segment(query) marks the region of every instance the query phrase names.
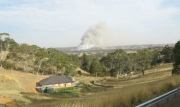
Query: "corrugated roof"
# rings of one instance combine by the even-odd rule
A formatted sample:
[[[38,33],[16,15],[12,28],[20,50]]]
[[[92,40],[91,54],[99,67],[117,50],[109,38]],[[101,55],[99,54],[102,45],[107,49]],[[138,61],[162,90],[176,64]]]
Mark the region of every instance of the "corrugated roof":
[[[45,85],[54,84],[58,84],[65,83],[74,82],[75,80],[73,78],[65,76],[66,75],[54,75],[56,76],[51,76],[40,81],[39,80],[40,85]]]

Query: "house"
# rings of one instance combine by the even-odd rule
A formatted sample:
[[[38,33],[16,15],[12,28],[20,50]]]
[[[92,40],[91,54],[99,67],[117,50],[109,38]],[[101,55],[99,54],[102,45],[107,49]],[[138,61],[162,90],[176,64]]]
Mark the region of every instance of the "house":
[[[54,75],[56,76],[51,76],[40,81],[36,83],[36,88],[37,90],[43,87],[47,87],[50,86],[54,88],[58,88],[71,87],[75,86],[75,82],[74,78],[65,76],[66,75]]]

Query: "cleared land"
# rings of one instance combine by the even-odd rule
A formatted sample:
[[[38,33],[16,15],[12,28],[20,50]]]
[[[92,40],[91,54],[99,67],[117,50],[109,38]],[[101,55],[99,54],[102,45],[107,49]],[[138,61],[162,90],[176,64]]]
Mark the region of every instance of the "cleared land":
[[[49,77],[47,76],[35,75],[27,73],[24,73],[16,71],[10,71],[0,68],[0,85],[1,83],[0,92],[0,97],[4,100],[0,100],[0,104],[5,104],[10,107],[12,106],[43,107],[47,106],[62,107],[60,106],[69,107],[67,106],[82,107],[88,104],[92,106],[91,103],[95,104],[94,107],[103,106],[101,100],[106,102],[113,101],[119,97],[117,96],[108,98],[108,96],[113,95],[114,95],[116,91],[121,93],[121,95],[119,95],[120,99],[125,100],[129,98],[126,91],[128,90],[133,91],[136,89],[139,90],[143,89],[146,90],[146,85],[141,86],[141,84],[147,84],[148,83],[153,85],[153,83],[164,81],[169,79],[173,76],[171,76],[172,64],[163,64],[146,71],[144,76],[143,77],[140,73],[133,75],[123,76],[119,79],[117,79],[109,77],[103,78],[105,77],[85,77],[87,76],[74,77],[78,82],[79,80],[82,86],[79,88],[62,93],[59,93],[51,95],[45,94],[41,94],[36,92],[35,87],[36,82],[44,78]],[[154,96],[145,91],[145,95],[147,93],[148,97],[150,98],[155,97]],[[90,81],[95,81],[93,80],[99,81],[94,84],[91,84]],[[136,104],[139,102],[143,102],[141,101],[136,101],[132,104]],[[133,99],[138,99],[135,94]],[[155,94],[161,94],[161,92],[157,93],[155,90]],[[119,104],[120,103],[118,103],[113,106],[115,107]],[[128,101],[126,106],[130,106],[132,105],[128,105]],[[6,102],[9,98],[10,101]],[[177,85],[177,82],[173,84]],[[143,94],[144,93],[139,93],[139,94]]]

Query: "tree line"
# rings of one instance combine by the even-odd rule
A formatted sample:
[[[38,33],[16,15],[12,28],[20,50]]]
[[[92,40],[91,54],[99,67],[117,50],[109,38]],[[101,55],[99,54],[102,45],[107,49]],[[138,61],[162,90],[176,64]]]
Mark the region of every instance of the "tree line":
[[[0,57],[0,65],[6,69],[12,69],[24,72],[28,72],[36,74],[56,74],[60,73],[66,75],[76,75],[81,72],[76,72],[76,68],[78,67],[88,72],[92,75],[97,76],[117,76],[131,73],[132,72],[142,72],[143,76],[145,70],[161,63],[170,63],[174,62],[174,68],[172,72],[174,74],[179,74],[180,70],[180,42],[178,41],[174,47],[165,46],[162,50],[151,50],[145,49],[139,50],[133,53],[128,53],[123,50],[116,50],[115,52],[109,53],[101,58],[96,56],[84,54],[82,56],[74,55],[69,55],[60,51],[59,51],[54,48],[42,48],[35,45],[21,44],[16,43],[13,39],[10,38],[8,33],[0,33],[0,46],[1,50]]]

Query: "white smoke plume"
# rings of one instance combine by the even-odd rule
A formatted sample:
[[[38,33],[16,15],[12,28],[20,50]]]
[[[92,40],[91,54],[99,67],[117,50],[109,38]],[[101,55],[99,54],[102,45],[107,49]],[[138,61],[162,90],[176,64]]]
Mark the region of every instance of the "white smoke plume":
[[[94,47],[101,47],[105,46],[107,40],[106,39],[108,35],[108,30],[106,24],[101,22],[102,23],[99,23],[95,25],[90,27],[85,33],[81,39],[81,41],[82,41],[78,47],[78,50],[85,50],[90,49]]]

